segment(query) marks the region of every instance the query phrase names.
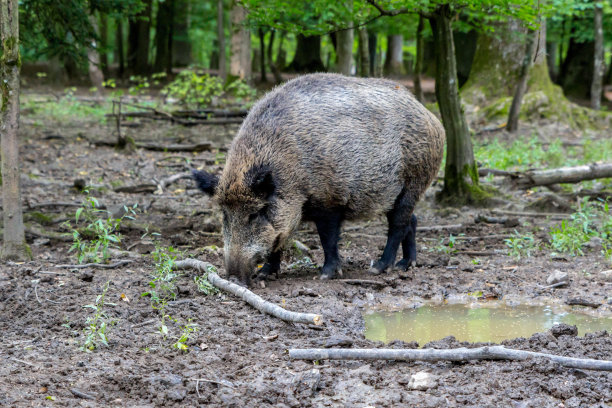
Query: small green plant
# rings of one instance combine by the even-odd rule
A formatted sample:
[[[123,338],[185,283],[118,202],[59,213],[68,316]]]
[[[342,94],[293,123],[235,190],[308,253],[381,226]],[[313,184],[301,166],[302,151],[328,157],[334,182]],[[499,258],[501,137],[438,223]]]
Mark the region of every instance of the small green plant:
[[[150,296],[154,306],[161,306],[166,304],[168,300],[176,300],[176,279],[181,275],[176,272],[174,267],[176,259],[181,254],[174,247],[162,247],[156,244],[156,249],[152,253],[154,261],[154,272],[152,276],[153,279],[148,283],[151,290],[143,294],[143,296]]]
[[[119,218],[113,218],[108,211],[100,209],[100,205],[98,201],[95,197],[90,196],[88,191],[84,191],[87,195],[81,207],[78,208],[75,214],[75,225],[78,224],[80,219],[85,219],[88,224],[84,229],[80,230],[75,227],[72,232],[73,236],[73,243],[68,252],[76,251],[77,258],[79,263],[88,262],[106,262],[109,257],[109,248],[120,243],[121,237],[119,230],[121,223],[124,218],[133,219],[137,211],[137,203],[130,207],[124,206],[124,215]],[[68,228],[73,228],[68,220],[65,224]],[[100,219],[100,214],[104,214],[107,216]]]
[[[198,291],[203,293],[206,295],[210,295],[215,294],[220,291],[208,281],[208,272],[203,275],[194,277],[194,281],[197,285]],[[215,272],[217,271],[212,271]]]
[[[608,256],[605,248],[609,248],[612,243],[612,216],[607,202],[590,202],[587,196],[582,201],[578,210],[571,215],[569,220],[564,220],[558,225],[552,226],[550,232],[550,243],[552,248],[556,251],[563,253],[567,253],[573,256],[580,255],[584,255],[584,246],[595,237],[599,237],[602,241],[604,256]]]
[[[142,76],[130,76],[129,81],[134,84],[128,89],[128,93],[135,96],[140,95],[146,94],[146,93],[150,86],[150,84],[147,78]]]
[[[505,244],[508,249],[508,255],[516,259],[516,260],[520,260],[521,258],[530,257],[533,251],[537,249],[537,245],[534,237],[532,233],[521,234],[515,230],[513,236],[504,240]]]
[[[82,306],[85,308],[89,308],[94,311],[94,315],[87,318],[85,327],[83,330],[85,337],[80,347],[84,351],[92,351],[102,346],[108,346],[107,330],[110,323],[108,321],[108,316],[104,310],[105,302],[105,297],[109,288],[110,281],[107,281],[104,286],[101,294],[96,297],[96,301],[92,304]]]
[[[433,251],[449,254],[451,254],[457,252],[456,245],[456,237],[451,234],[450,234],[448,238],[449,239],[443,238],[441,238],[437,245],[433,248]]]
[[[188,351],[187,341],[191,339],[195,333],[199,330],[198,325],[193,323],[189,323],[181,327],[181,334],[178,338],[176,342],[172,344],[172,347],[178,350],[183,351]]]

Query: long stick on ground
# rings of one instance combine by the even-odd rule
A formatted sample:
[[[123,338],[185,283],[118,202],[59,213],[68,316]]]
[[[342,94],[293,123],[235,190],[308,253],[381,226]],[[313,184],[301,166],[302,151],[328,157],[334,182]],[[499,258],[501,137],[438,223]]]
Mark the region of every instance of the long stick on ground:
[[[502,346],[490,346],[470,349],[466,348],[448,349],[289,349],[289,355],[291,359],[314,360],[332,359],[345,360],[386,360],[409,361],[458,361],[481,360],[525,360],[529,358],[539,357],[551,360],[565,367],[605,371],[612,371],[612,361],[566,357],[551,354],[512,349],[508,349]]]
[[[193,259],[185,259],[175,263],[176,269],[185,269],[189,268],[208,273],[208,281],[216,287],[239,297],[259,311],[273,316],[285,321],[310,324],[321,325],[323,322],[322,316],[317,314],[292,312],[285,309],[277,305],[266,301],[248,289],[228,281],[218,276],[218,274],[212,271],[217,269],[209,263]]]

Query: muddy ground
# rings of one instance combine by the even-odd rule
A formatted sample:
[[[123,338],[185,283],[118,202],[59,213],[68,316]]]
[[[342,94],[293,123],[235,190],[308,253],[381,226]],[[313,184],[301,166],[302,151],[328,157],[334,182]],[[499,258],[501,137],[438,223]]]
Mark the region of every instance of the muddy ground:
[[[386,239],[383,219],[346,225],[341,246],[345,279],[377,279],[382,285],[369,286],[317,280],[318,270],[302,260],[306,254],[319,266],[324,258],[313,225],[304,224],[296,238],[312,249],[310,254],[289,253],[283,261],[281,276],[254,292],[291,310],[321,313],[326,321],[322,327],[286,323],[260,313],[228,294],[206,296],[198,291],[190,271],[178,278],[177,298],[167,310],[177,323],[168,322],[169,335],[165,338],[159,334],[160,316],[143,293],[149,290],[152,270],[150,232],[161,233],[161,243],[222,267],[220,217],[211,202],[195,190],[190,180],[183,179],[156,193],[115,193],[113,188],[145,184],[199,166],[216,171],[222,167],[222,149],[237,130],[237,126],[184,128],[160,122],[144,122],[125,130],[137,140],[183,143],[213,140],[214,151],[201,153],[166,153],[136,149],[128,154],[92,144],[96,141],[113,140],[113,124],[101,125],[82,117],[66,122],[48,120],[33,109],[22,116],[23,194],[34,262],[3,264],[0,275],[0,406],[233,406],[290,407],[313,406],[382,407],[405,406],[612,407],[612,373],[568,369],[540,359],[522,362],[484,361],[463,364],[385,362],[291,361],[287,349],[309,347],[477,347],[448,338],[427,344],[394,342],[389,345],[365,340],[362,313],[369,308],[398,309],[429,303],[462,302],[521,304],[564,304],[574,298],[592,306],[572,306],[575,311],[606,316],[612,315],[610,266],[595,247],[583,257],[553,256],[548,249],[537,250],[531,257],[518,261],[507,255],[503,239],[516,229],[533,231],[544,242],[553,219],[522,217],[517,227],[473,222],[479,214],[489,214],[490,209],[437,207],[432,198],[439,185],[433,185],[417,209],[421,226],[461,224],[458,229],[419,232],[419,266],[407,273],[392,272],[375,278],[366,274],[370,261],[379,255]],[[57,266],[76,263],[68,242],[40,236],[42,231],[66,232],[60,220],[73,217],[75,208],[56,203],[80,203],[83,196],[73,188],[74,179],[84,179],[102,205],[119,215],[122,206],[137,203],[142,212],[122,229],[121,252],[113,253],[112,261],[129,258],[133,263],[113,269],[70,269]],[[580,357],[612,360],[612,330],[578,336],[547,332],[503,342],[507,347]],[[105,309],[112,323],[108,329],[109,346],[88,353],[80,350],[85,322],[93,311],[82,306],[92,304],[110,280]],[[502,188],[497,209],[521,210],[539,195]],[[195,323],[198,329],[187,342],[187,353],[171,348],[184,324]],[[435,381],[428,389],[412,390],[408,380],[419,370],[432,374]],[[570,274],[568,287],[543,288],[554,269]],[[449,232],[458,237],[455,253],[447,254]]]

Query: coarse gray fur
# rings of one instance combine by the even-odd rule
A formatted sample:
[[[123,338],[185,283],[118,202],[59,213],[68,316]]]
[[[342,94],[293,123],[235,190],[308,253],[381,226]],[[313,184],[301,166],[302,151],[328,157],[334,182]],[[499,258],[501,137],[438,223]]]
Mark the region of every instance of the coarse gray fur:
[[[229,149],[226,166],[214,189],[215,197],[224,212],[223,232],[225,241],[225,257],[226,271],[248,283],[255,265],[281,250],[302,219],[316,219],[319,213],[339,213],[342,220],[355,220],[393,211],[400,199],[409,204],[403,216],[410,218],[414,205],[436,176],[442,159],[445,135],[439,120],[412,96],[403,85],[386,79],[348,77],[336,74],[310,74],[294,79],[268,93],[251,109]]]

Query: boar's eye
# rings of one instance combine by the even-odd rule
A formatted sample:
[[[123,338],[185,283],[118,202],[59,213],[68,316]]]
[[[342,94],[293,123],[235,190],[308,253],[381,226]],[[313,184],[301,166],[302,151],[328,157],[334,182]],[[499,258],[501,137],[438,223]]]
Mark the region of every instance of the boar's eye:
[[[258,211],[249,215],[248,222],[251,223],[255,221],[256,219],[260,218],[267,219],[268,217],[268,211],[269,207],[270,206],[266,205],[263,207]]]

